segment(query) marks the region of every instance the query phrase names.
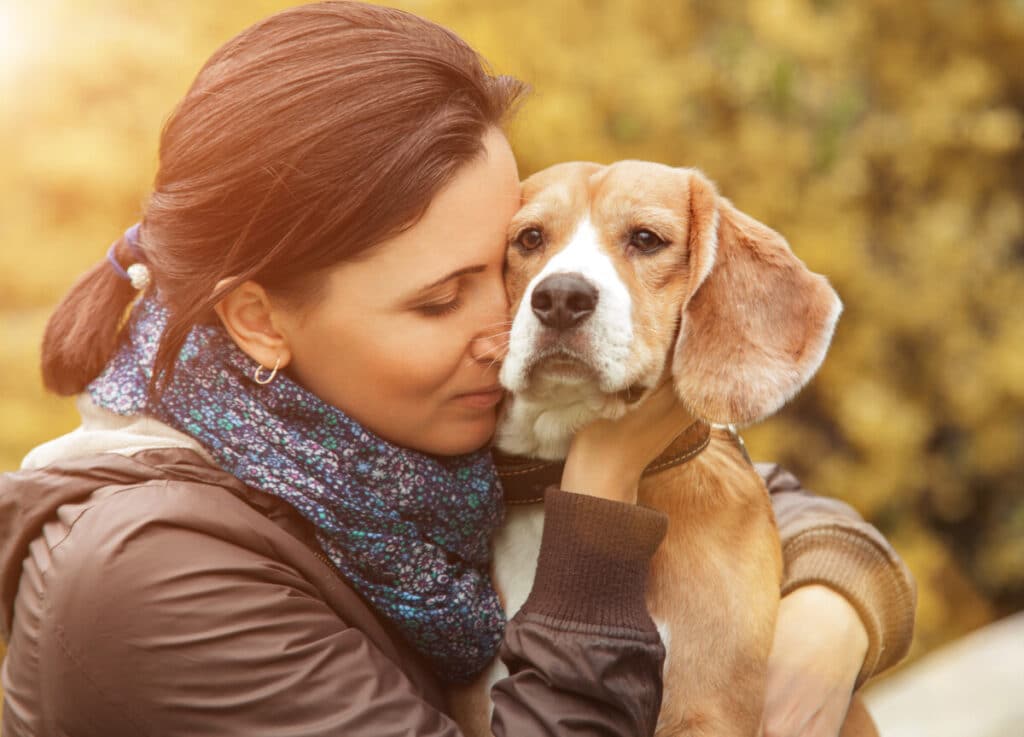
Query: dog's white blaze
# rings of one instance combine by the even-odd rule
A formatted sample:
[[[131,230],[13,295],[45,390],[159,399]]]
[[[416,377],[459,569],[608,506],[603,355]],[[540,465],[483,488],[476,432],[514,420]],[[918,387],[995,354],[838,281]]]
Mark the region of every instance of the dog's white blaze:
[[[598,291],[598,302],[595,311],[580,328],[588,340],[600,387],[605,391],[615,391],[623,388],[629,366],[630,349],[633,337],[632,320],[632,302],[629,290],[618,274],[609,256],[601,249],[599,235],[587,216],[583,218],[566,247],[552,258],[528,285],[514,318],[510,338],[509,352],[503,363],[500,379],[506,388],[514,392],[524,390],[528,366],[542,327],[531,306],[533,289],[544,279],[553,274],[577,274],[588,280]]]

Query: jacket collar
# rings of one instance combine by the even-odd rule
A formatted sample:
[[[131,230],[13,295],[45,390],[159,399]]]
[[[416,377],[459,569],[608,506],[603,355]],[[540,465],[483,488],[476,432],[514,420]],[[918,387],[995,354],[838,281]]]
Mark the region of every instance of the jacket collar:
[[[40,469],[55,463],[105,453],[112,453],[129,456],[145,450],[175,448],[193,451],[210,465],[215,465],[213,459],[198,442],[189,436],[156,419],[142,415],[122,416],[94,404],[86,392],[77,396],[76,403],[81,419],[81,425],[73,431],[42,444],[31,450],[22,461],[21,469]]]

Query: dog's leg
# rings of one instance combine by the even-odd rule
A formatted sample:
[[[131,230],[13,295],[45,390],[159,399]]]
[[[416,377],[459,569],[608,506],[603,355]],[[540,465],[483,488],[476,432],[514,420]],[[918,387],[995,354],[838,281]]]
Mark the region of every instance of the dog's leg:
[[[664,675],[664,696],[657,737],[755,737],[759,732],[763,710],[766,669],[777,614],[782,563],[779,542],[768,495],[761,480],[730,442],[719,442],[713,441],[700,457],[670,476],[655,477],[641,486],[641,501],[665,512],[669,518],[669,531],[654,559],[648,593],[649,606],[656,621],[667,622],[671,632]]]

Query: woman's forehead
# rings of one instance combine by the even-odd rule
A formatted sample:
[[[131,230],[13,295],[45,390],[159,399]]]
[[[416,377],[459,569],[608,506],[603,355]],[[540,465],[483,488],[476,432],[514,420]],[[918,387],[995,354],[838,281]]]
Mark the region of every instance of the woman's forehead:
[[[339,266],[339,272],[361,286],[393,292],[424,287],[458,270],[491,264],[502,259],[506,244],[507,224],[520,205],[520,190],[515,160],[503,136],[499,133],[485,139],[485,153],[467,164],[433,199],[421,219],[408,229],[364,252],[360,259]]]

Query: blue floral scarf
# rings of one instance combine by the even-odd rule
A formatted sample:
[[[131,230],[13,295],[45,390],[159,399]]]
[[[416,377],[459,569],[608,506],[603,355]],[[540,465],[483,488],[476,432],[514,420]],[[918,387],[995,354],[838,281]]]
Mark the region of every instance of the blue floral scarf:
[[[258,385],[250,378],[256,365],[233,342],[221,326],[195,326],[180,353],[173,378],[158,402],[149,402],[146,392],[158,343],[167,321],[167,311],[151,296],[139,301],[131,314],[127,341],[88,390],[94,402],[120,415],[148,414],[195,438],[223,468],[248,485],[287,501],[316,526],[318,538],[325,552],[350,583],[422,653],[442,678],[465,682],[484,667],[497,652],[506,619],[489,577],[490,540],[503,515],[501,488],[487,449],[457,457],[436,457],[399,447],[374,434],[281,373],[268,385]]]

